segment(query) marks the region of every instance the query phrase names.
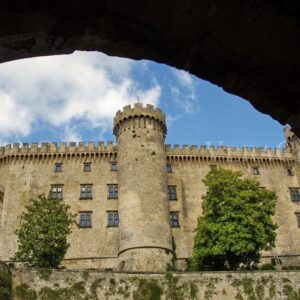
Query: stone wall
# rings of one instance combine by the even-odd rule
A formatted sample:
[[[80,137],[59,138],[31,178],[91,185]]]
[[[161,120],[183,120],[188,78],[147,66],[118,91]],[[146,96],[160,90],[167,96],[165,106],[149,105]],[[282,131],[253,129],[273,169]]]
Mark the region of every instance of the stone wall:
[[[62,264],[70,268],[91,268],[136,271],[162,271],[170,261],[172,253],[176,252],[178,270],[185,270],[187,259],[191,256],[197,219],[202,213],[202,199],[206,192],[203,180],[212,167],[220,167],[242,172],[245,177],[256,178],[263,187],[274,191],[278,195],[274,220],[278,225],[276,247],[270,252],[262,253],[265,262],[276,256],[287,265],[300,265],[300,237],[297,217],[300,213],[300,202],[296,197],[292,201],[289,188],[299,189],[300,181],[299,155],[294,151],[300,149],[300,143],[296,136],[291,140],[291,132],[285,131],[289,146],[284,149],[244,148],[235,147],[175,146],[164,145],[164,139],[167,129],[163,112],[148,104],[145,108],[140,102],[133,106],[125,106],[122,111],[118,111],[114,120],[114,132],[117,138],[118,146],[109,143],[56,143],[28,144],[0,147],[0,190],[1,194],[0,213],[0,259],[8,262],[17,250],[17,240],[15,232],[20,223],[20,216],[31,199],[40,194],[48,194],[54,185],[61,188],[63,201],[71,207],[71,211],[78,214],[78,224],[67,238],[71,245]],[[83,185],[88,185],[92,192],[89,197],[82,197],[81,190]],[[87,214],[92,221],[87,225],[80,225],[79,217]],[[119,191],[111,197],[107,191],[111,183]],[[169,199],[167,185],[172,186],[173,198]],[[87,162],[92,169],[86,172],[83,167]],[[177,219],[170,225],[170,215]],[[61,167],[60,172],[54,169],[58,163]],[[118,164],[118,168],[112,168],[111,163]],[[116,224],[111,222],[112,217],[117,219]],[[173,169],[167,171],[166,164]]]
[[[16,239],[15,230],[19,225],[20,215],[29,203],[30,199],[40,194],[49,194],[52,185],[63,185],[63,201],[70,206],[72,213],[78,214],[82,211],[92,212],[92,228],[81,228],[74,226],[72,234],[68,238],[71,244],[66,259],[71,259],[66,261],[66,265],[75,264],[80,268],[84,266],[74,259],[79,258],[83,260],[87,257],[90,261],[94,258],[98,258],[96,267],[107,268],[115,267],[113,259],[117,257],[118,251],[118,228],[107,228],[107,211],[117,210],[117,199],[108,200],[108,184],[117,184],[117,173],[111,170],[111,162],[115,161],[114,151],[104,149],[94,154],[87,151],[73,152],[68,149],[69,156],[58,153],[52,154],[48,157],[41,157],[37,154],[29,154],[28,158],[23,157],[9,163],[3,163],[0,167],[0,183],[5,189],[3,207],[0,213],[0,259],[8,261],[16,251]],[[92,184],[92,199],[82,200],[80,194],[82,184]],[[86,161],[91,163],[91,172],[83,172],[83,165]],[[62,172],[54,172],[55,163],[62,163]],[[90,267],[87,263],[85,267]]]
[[[0,259],[7,261],[12,257],[16,250],[16,237],[14,233],[19,224],[19,216],[29,202],[30,198],[42,193],[48,193],[52,184],[63,184],[63,200],[70,205],[73,213],[92,211],[92,228],[82,228],[74,227],[74,232],[68,237],[71,245],[63,264],[69,268],[89,268],[116,269],[118,265],[119,239],[119,227],[107,227],[107,211],[118,211],[119,199],[107,199],[107,184],[118,184],[118,171],[111,171],[111,162],[117,162],[118,148],[109,143],[105,145],[100,142],[97,146],[92,143],[75,145],[73,143],[69,145],[41,145],[37,148],[34,144],[26,148],[16,146],[3,148],[0,157],[0,184],[4,190],[4,199],[0,206]],[[300,211],[300,202],[291,201],[288,187],[299,187],[299,168],[294,156],[288,148],[283,150],[243,149],[231,147],[221,147],[217,149],[213,147],[179,146],[172,147],[165,145],[166,162],[172,165],[173,173],[166,173],[167,185],[175,185],[177,190],[177,201],[168,201],[170,211],[179,212],[180,227],[172,228],[172,233],[174,237],[177,257],[180,261],[179,269],[184,269],[184,260],[190,256],[193,245],[194,230],[198,217],[202,212],[202,197],[205,193],[205,187],[202,181],[205,175],[209,172],[211,165],[242,171],[248,177],[253,177],[260,181],[262,186],[275,191],[278,196],[276,212],[274,219],[279,224],[276,247],[272,252],[262,254],[266,257],[278,256],[288,265],[300,264],[300,236],[295,213]],[[93,200],[80,200],[80,184],[92,184],[93,194]],[[83,162],[91,162],[91,172],[83,172]],[[62,163],[62,172],[54,172],[54,163]],[[258,166],[260,175],[252,175],[252,166]],[[288,167],[293,169],[294,176],[288,176],[287,171]]]
[[[114,300],[118,299],[149,300],[169,299],[174,300],[190,299],[197,300],[230,300],[235,299],[244,300],[268,299],[287,300],[300,299],[300,272],[296,271],[234,272],[177,273],[170,273],[160,274],[101,272],[94,270],[59,270],[51,271],[17,269],[13,271],[13,282],[14,300],[26,300],[45,299],[49,300],[88,299]]]
[[[268,257],[279,256],[283,262],[289,265],[300,264],[300,238],[296,215],[294,214],[300,212],[300,202],[291,201],[289,190],[290,187],[299,187],[299,177],[297,164],[283,160],[276,161],[266,155],[263,159],[259,159],[258,156],[234,155],[241,150],[232,151],[228,155],[226,150],[223,156],[220,154],[221,150],[218,150],[219,154],[215,154],[216,151],[209,154],[210,150],[206,150],[208,154],[199,156],[189,153],[183,154],[184,149],[176,150],[177,154],[172,154],[174,150],[165,152],[170,154],[167,159],[167,162],[172,164],[173,172],[168,174],[168,185],[175,185],[177,188],[177,201],[170,201],[170,211],[179,211],[180,228],[172,228],[172,234],[175,239],[177,258],[188,258],[192,252],[194,233],[197,222],[197,218],[202,214],[202,197],[206,194],[206,189],[203,180],[209,171],[212,165],[236,171],[241,171],[247,178],[254,178],[258,180],[262,186],[275,192],[277,196],[275,216],[274,220],[279,226],[277,231],[276,246],[272,251],[262,253],[263,256]],[[287,167],[292,167],[295,176],[288,176],[287,171]],[[254,175],[252,169],[253,165],[259,168],[259,175]]]

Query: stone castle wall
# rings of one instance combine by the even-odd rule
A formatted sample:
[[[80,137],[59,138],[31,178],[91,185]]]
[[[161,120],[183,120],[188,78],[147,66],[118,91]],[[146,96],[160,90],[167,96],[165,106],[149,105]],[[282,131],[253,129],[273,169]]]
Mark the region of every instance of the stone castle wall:
[[[205,187],[202,181],[213,165],[238,171],[242,171],[246,177],[255,178],[260,182],[262,186],[275,191],[278,197],[274,219],[279,225],[277,232],[276,248],[270,252],[262,254],[265,256],[283,256],[281,260],[292,260],[291,264],[295,264],[294,255],[300,263],[300,239],[299,230],[295,213],[300,211],[300,206],[298,202],[291,201],[289,187],[299,187],[299,175],[297,166],[290,154],[285,149],[284,156],[271,157],[266,155],[258,157],[254,156],[223,156],[214,154],[210,156],[208,152],[205,156],[197,154],[179,154],[185,150],[177,151],[177,155],[173,155],[174,149],[169,152],[166,149],[167,161],[173,165],[173,172],[168,175],[168,185],[177,185],[178,201],[170,201],[170,211],[179,211],[181,223],[180,228],[173,228],[173,236],[175,237],[177,257],[182,258],[189,257],[192,250],[194,233],[197,222],[197,217],[202,214],[202,197],[205,193]],[[259,175],[253,175],[252,167],[259,167]],[[287,168],[291,168],[295,172],[294,176],[288,176]]]
[[[118,184],[117,172],[111,171],[111,162],[117,162],[118,147],[109,144],[105,146],[101,143],[100,149],[90,143],[86,148],[81,144],[76,146],[56,147],[52,152],[42,147],[28,147],[28,153],[21,147],[6,147],[5,152],[0,159],[0,185],[6,189],[0,217],[1,223],[0,232],[1,236],[0,255],[3,260],[10,260],[16,249],[16,239],[14,232],[19,223],[19,216],[30,198],[42,193],[48,193],[52,184],[63,184],[63,200],[71,206],[73,214],[82,211],[92,211],[92,228],[75,228],[69,238],[71,246],[67,254],[65,264],[71,267],[97,266],[103,268],[116,268],[118,264],[119,240],[119,227],[107,228],[107,211],[118,211],[118,199],[107,200],[107,184]],[[275,220],[279,225],[276,247],[272,252],[264,255],[287,256],[300,254],[300,237],[294,212],[300,212],[299,203],[291,202],[288,187],[299,187],[299,175],[297,165],[290,151],[286,149],[282,151],[274,150],[263,151],[238,150],[234,148],[225,148],[227,152],[222,149],[199,147],[172,147],[165,145],[166,162],[172,164],[173,173],[166,173],[167,185],[176,185],[177,195],[177,201],[169,201],[170,211],[178,211],[180,227],[171,229],[175,240],[178,259],[184,260],[190,256],[192,250],[194,231],[198,217],[202,212],[202,197],[205,193],[205,187],[202,180],[213,165],[242,171],[246,176],[258,178],[262,186],[275,191],[278,197]],[[93,184],[93,200],[80,200],[80,184]],[[83,162],[91,162],[91,172],[83,172]],[[62,163],[62,173],[54,173],[54,163]],[[252,175],[252,166],[259,166],[260,175]],[[292,167],[295,172],[294,176],[287,176],[287,167]]]
[[[107,184],[117,184],[117,174],[111,170],[111,162],[116,161],[116,150],[110,143],[104,146],[101,142],[100,150],[93,152],[91,148],[79,146],[60,147],[56,148],[57,152],[46,152],[46,148],[40,147],[30,147],[27,154],[20,148],[19,156],[15,154],[2,157],[0,183],[5,189],[0,230],[0,256],[2,260],[9,260],[16,250],[16,237],[14,233],[19,224],[19,216],[31,199],[39,194],[48,194],[52,185],[63,185],[63,199],[65,203],[70,205],[73,213],[78,213],[82,211],[92,211],[92,228],[75,227],[73,232],[69,237],[71,246],[66,257],[66,264],[78,264],[79,268],[82,264],[76,259],[81,258],[85,266],[89,267],[88,262],[95,258],[98,266],[103,268],[116,266],[113,262],[118,256],[118,228],[107,228],[107,211],[117,210],[117,200],[107,200]],[[80,190],[81,184],[92,184],[92,199],[86,200],[80,200]],[[91,163],[91,172],[83,172],[83,165],[86,161]],[[62,172],[54,172],[55,163],[62,163]]]
[[[227,272],[181,273],[147,273],[130,273],[100,272],[96,270],[49,270],[30,270],[14,269],[13,274],[13,295],[15,300],[21,300],[29,299],[52,299],[62,297],[66,300],[77,299],[107,299],[111,300],[124,299],[134,300],[151,299],[163,300],[172,299],[201,300],[263,299],[275,299],[279,300],[290,299],[299,299],[300,291],[299,271]]]
[[[19,217],[30,199],[40,194],[49,194],[52,185],[61,185],[63,189],[63,201],[71,206],[72,213],[91,212],[93,225],[89,228],[75,227],[69,239],[71,245],[63,263],[68,267],[84,268],[119,269],[119,253],[132,247],[134,256],[153,255],[151,248],[161,248],[165,255],[170,246],[169,231],[174,238],[179,268],[184,269],[186,259],[191,255],[194,233],[197,221],[202,212],[202,197],[205,193],[205,187],[202,181],[213,165],[242,171],[247,177],[253,177],[259,180],[262,186],[275,191],[278,197],[274,219],[279,225],[276,248],[270,252],[263,254],[265,258],[278,256],[289,264],[300,264],[300,236],[295,213],[300,213],[300,202],[291,201],[289,188],[300,186],[298,154],[290,148],[279,149],[225,147],[171,146],[163,144],[166,131],[164,115],[161,111],[150,106],[144,107],[138,103],[134,108],[125,107],[122,112],[118,112],[114,121],[114,131],[117,136],[118,146],[109,143],[53,143],[13,145],[0,148],[0,193],[4,190],[4,197],[0,204],[0,260],[9,261],[15,252],[17,244],[15,231],[19,224]],[[108,227],[108,214],[112,211],[119,211],[121,227]],[[83,184],[92,185],[92,199],[84,200],[80,198],[80,189]],[[180,226],[173,228],[168,227],[168,212],[178,212]],[[108,184],[119,184],[119,199],[108,199]],[[176,201],[167,200],[167,185],[176,186]],[[91,172],[83,172],[83,163],[91,163]],[[62,163],[62,172],[54,172],[55,163]],[[173,171],[168,173],[164,170],[166,163],[171,165]],[[118,163],[118,171],[111,171],[111,163]],[[253,167],[257,167],[260,175],[253,175]],[[293,176],[288,176],[287,168],[293,169]],[[129,233],[136,237],[128,242]],[[128,225],[126,229],[122,224],[122,218]],[[148,224],[144,229],[143,224]]]

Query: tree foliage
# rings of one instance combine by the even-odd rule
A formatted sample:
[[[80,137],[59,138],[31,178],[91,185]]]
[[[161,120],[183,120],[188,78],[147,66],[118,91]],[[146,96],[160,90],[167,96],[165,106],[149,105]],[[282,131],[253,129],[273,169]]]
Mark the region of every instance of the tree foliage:
[[[75,223],[75,216],[69,212],[70,207],[66,205],[59,199],[52,199],[43,195],[39,195],[36,199],[31,199],[30,205],[26,206],[26,210],[21,214],[21,225],[16,231],[18,238],[18,249],[14,256],[13,260],[25,262],[31,267],[44,268],[57,268],[64,257],[70,245],[67,242],[67,235],[71,233],[73,224]]]
[[[215,270],[234,270],[242,265],[247,268],[251,266],[256,265],[259,261],[261,250],[271,250],[275,245],[276,231],[277,225],[273,222],[272,217],[275,212],[276,194],[272,191],[266,189],[260,186],[259,182],[254,179],[242,178],[243,173],[222,169],[216,169],[210,171],[203,181],[207,188],[207,192],[203,199],[203,215],[199,217],[194,242],[194,247],[191,260],[191,269],[196,270],[206,269]]]

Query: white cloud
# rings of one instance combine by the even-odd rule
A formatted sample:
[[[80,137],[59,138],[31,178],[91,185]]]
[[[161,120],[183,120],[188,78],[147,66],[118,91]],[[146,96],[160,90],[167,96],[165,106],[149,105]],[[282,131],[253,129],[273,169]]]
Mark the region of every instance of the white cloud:
[[[98,128],[102,132],[111,129],[114,113],[125,105],[135,103],[138,95],[141,101],[157,105],[161,94],[161,87],[155,82],[149,89],[141,90],[131,75],[135,62],[127,59],[109,57],[100,53],[75,52],[74,54],[21,60],[7,63],[0,65],[0,140],[7,140],[10,136],[25,137],[32,133],[34,126],[39,122],[46,123],[52,128],[61,129],[61,137],[67,140],[80,140],[79,127],[73,124],[79,121],[84,121],[89,128]]]
[[[174,74],[180,84],[187,87],[192,87],[193,85],[193,79],[191,75],[187,72],[183,70],[174,69]]]
[[[82,141],[82,137],[79,133],[79,131],[77,127],[75,126],[69,126],[69,125],[65,127],[64,130],[63,134],[61,135],[61,139],[64,141],[68,141],[77,142]]]
[[[192,88],[186,91],[184,91],[175,86],[171,85],[170,88],[173,98],[172,98],[179,109],[184,114],[190,114],[198,112],[200,108],[199,100],[196,98],[194,88]]]
[[[25,135],[29,133],[30,129],[29,122],[30,122],[28,114],[28,109],[24,108],[26,107],[19,106],[17,100],[13,98],[13,96],[5,92],[0,91],[0,101],[1,105],[0,116],[0,131],[4,133],[8,133],[12,132],[18,134]]]
[[[183,117],[183,114],[174,114],[176,115],[167,114],[166,117],[166,119],[168,127],[172,126],[172,124],[178,120],[182,117]]]
[[[174,84],[170,85],[170,90],[174,101],[177,107],[181,112],[180,117],[186,114],[190,114],[198,112],[200,108],[199,101],[196,96],[196,83],[193,78],[188,72],[181,70],[173,69],[173,74],[176,79],[176,81],[180,86]]]
[[[198,112],[200,108],[199,102],[196,96],[196,83],[191,75],[187,71],[180,70],[173,68],[173,74],[176,79],[176,82],[179,83],[179,86],[174,84],[170,85],[170,89],[174,103],[181,112],[173,121],[181,117],[186,114],[190,114]]]

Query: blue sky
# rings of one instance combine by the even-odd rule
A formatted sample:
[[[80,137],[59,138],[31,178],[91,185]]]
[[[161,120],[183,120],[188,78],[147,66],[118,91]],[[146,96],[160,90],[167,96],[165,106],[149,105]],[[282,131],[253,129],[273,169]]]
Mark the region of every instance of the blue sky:
[[[162,109],[167,117],[168,127],[167,144],[210,145],[281,147],[285,144],[281,125],[270,117],[255,110],[248,101],[227,93],[220,88],[185,72],[168,66],[148,61],[137,61],[107,56],[101,53],[91,52],[76,52],[70,55],[34,58],[0,64],[0,145],[17,142],[42,142],[115,140],[111,130],[114,113],[125,105],[135,103],[139,97],[141,102],[154,104]]]

